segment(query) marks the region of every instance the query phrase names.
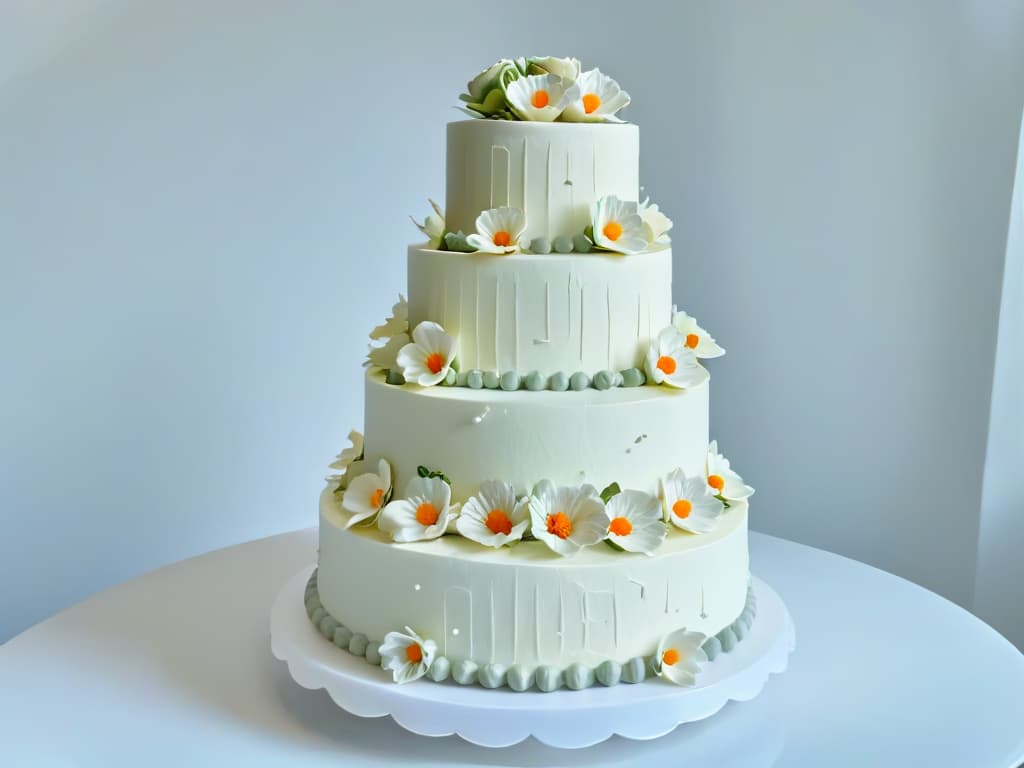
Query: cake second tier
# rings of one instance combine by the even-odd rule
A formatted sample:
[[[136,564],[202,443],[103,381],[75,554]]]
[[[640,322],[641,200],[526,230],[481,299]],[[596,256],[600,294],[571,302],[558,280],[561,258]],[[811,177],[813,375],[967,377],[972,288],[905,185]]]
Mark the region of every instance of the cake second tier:
[[[516,371],[523,375],[535,370],[545,375],[582,371],[591,376],[601,370],[620,370],[641,365],[651,338],[671,322],[672,249],[665,247],[628,256],[613,254],[512,254],[507,256],[429,250],[413,246],[408,253],[409,324],[413,328],[423,321],[434,321],[459,340],[458,358],[462,368],[497,372]]]
[[[594,484],[599,490],[609,483],[656,494],[659,478],[680,467],[690,476],[704,476],[709,436],[708,383],[685,391],[651,387],[555,392],[477,390],[460,387],[393,386],[386,383],[382,374],[369,372],[366,379],[365,457],[372,468],[382,457],[391,464],[395,486],[400,493],[419,466],[444,472],[451,480],[454,500],[461,501],[474,494],[483,480],[501,480],[511,483],[521,494],[530,490],[544,478],[560,485]]]

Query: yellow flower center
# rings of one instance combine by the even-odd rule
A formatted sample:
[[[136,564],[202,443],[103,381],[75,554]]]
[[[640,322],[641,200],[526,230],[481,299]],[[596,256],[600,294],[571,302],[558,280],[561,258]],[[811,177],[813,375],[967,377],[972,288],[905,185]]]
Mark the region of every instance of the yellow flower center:
[[[583,107],[586,114],[591,114],[601,106],[601,98],[596,94],[592,93],[588,93],[582,96]]]
[[[695,334],[691,333],[686,336],[685,344],[689,349],[694,349],[698,346],[699,342],[699,337]]]
[[[414,643],[407,646],[405,650],[407,660],[412,663],[417,663],[421,662],[423,657],[422,650],[419,644]]]
[[[666,374],[669,375],[673,374],[676,370],[676,362],[672,357],[662,355],[657,362],[657,368]]]
[[[440,353],[435,352],[428,355],[426,359],[426,366],[431,373],[436,374],[440,372],[443,368],[445,363],[445,357]]]
[[[562,512],[547,515],[546,524],[547,532],[552,534],[562,539],[568,538],[572,532],[572,521]]]
[[[623,232],[623,227],[617,221],[609,221],[602,230],[605,237],[612,241],[617,241]]]
[[[673,513],[679,518],[684,519],[689,516],[692,510],[692,503],[686,499],[679,499],[673,504],[672,509]]]
[[[501,510],[496,508],[490,511],[485,522],[486,527],[493,533],[500,533],[506,535],[510,535],[512,528],[512,523],[508,516]]]
[[[609,526],[609,532],[619,536],[628,536],[632,531],[633,527],[630,521],[624,517],[616,517],[611,522]]]
[[[376,509],[380,506],[383,499],[384,493],[384,489],[378,488],[371,494],[370,499],[370,506]]]
[[[493,234],[493,243],[500,247],[508,247],[511,243],[511,235],[508,231],[500,230]]]
[[[708,475],[707,481],[709,486],[716,490],[720,492],[724,487],[724,480],[721,476],[716,474]]]
[[[435,525],[439,517],[439,511],[432,503],[428,502],[421,503],[416,511],[416,521],[425,527]]]
[[[680,654],[678,650],[673,648],[670,648],[665,651],[662,656],[662,663],[669,666],[675,665],[680,659]]]
[[[540,109],[548,106],[550,99],[549,93],[545,90],[541,89],[534,93],[531,100],[533,107]]]

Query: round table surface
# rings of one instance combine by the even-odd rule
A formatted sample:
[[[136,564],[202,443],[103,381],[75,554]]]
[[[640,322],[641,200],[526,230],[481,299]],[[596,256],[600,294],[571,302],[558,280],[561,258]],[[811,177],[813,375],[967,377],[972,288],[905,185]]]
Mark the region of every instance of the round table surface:
[[[411,735],[388,718],[362,719],[338,709],[324,692],[301,689],[269,651],[269,615],[272,602],[287,579],[316,559],[316,531],[305,530],[235,546],[165,567],[102,592],[0,645],[0,765],[291,765],[314,766],[586,765],[821,766],[953,766],[1012,768],[1024,761],[1024,655],[983,622],[945,599],[890,574],[833,554],[761,534],[750,534],[751,570],[781,594],[793,617],[798,641],[787,672],[770,679],[760,696],[748,702],[733,702],[708,720],[684,725],[662,738],[641,743],[617,737],[582,750],[558,750],[530,740],[500,750],[477,747],[454,737],[430,738]]]

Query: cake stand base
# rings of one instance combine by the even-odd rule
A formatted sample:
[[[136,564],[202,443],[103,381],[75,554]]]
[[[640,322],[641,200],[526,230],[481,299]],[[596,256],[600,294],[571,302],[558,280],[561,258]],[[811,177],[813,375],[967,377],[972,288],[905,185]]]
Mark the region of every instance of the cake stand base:
[[[440,684],[425,679],[402,685],[393,683],[390,673],[340,649],[324,639],[307,618],[303,601],[305,587],[313,569],[312,564],[290,579],[278,595],[271,612],[271,641],[273,656],[286,663],[293,679],[305,689],[325,689],[337,706],[360,717],[390,717],[407,731],[426,736],[456,735],[474,744],[490,747],[506,747],[532,736],[542,743],[559,748],[582,748],[601,742],[616,734],[629,739],[647,740],[663,736],[682,724],[715,715],[729,700],[748,701],[759,694],[770,675],[783,672],[796,642],[793,625],[783,601],[769,586],[755,577],[752,581],[758,604],[757,616],[747,636],[729,653],[722,653],[704,666],[693,688],[678,687],[656,678],[637,684],[621,684],[607,688],[598,685],[581,691],[515,692],[507,689],[489,690],[476,686],[460,686],[450,681]]]

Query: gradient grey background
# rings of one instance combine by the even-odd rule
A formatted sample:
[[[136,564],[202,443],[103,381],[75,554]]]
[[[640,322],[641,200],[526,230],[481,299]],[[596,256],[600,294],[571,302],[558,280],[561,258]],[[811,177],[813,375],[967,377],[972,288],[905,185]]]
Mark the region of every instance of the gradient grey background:
[[[675,296],[730,352],[712,363],[712,433],[756,489],[752,527],[847,555],[909,578],[977,611],[1024,646],[1020,600],[1024,462],[1020,456],[1024,256],[1002,278],[1024,85],[1024,5],[1014,1],[968,2],[558,2],[173,2],[0,0],[0,337],[3,347],[0,459],[0,641],[97,590],[160,565],[228,544],[315,524],[317,495],[328,463],[362,419],[362,368],[367,334],[405,288],[405,246],[418,238],[406,215],[426,213],[426,197],[444,195],[444,129],[466,79],[501,55],[576,55],[616,77],[634,97],[625,117],[641,126],[641,178],[646,191],[674,218]],[[983,480],[995,369],[1003,371],[991,455],[999,471]],[[995,354],[1001,300],[1004,319],[1001,368]]]

